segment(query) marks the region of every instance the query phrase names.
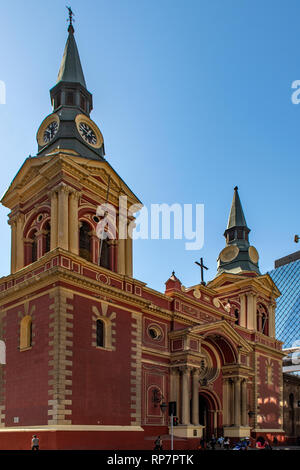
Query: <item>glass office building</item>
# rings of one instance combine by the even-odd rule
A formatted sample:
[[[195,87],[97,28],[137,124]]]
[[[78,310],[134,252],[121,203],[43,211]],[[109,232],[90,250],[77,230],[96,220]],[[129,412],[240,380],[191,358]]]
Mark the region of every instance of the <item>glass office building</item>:
[[[275,269],[269,272],[270,275],[281,293],[281,296],[277,299],[276,316],[276,338],[283,342],[283,348],[288,348],[300,345],[300,251],[297,252],[275,261]]]

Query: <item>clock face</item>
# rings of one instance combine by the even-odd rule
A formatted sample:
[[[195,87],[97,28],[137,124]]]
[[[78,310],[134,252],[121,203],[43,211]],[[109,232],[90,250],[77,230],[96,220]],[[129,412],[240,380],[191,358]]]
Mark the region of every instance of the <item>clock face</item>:
[[[85,122],[80,122],[78,128],[80,134],[83,139],[88,143],[92,145],[96,145],[97,143],[97,137],[93,129]]]
[[[225,263],[230,262],[236,258],[239,252],[239,248],[235,245],[231,245],[224,248],[219,255],[221,262]]]
[[[59,127],[58,122],[55,120],[51,122],[50,123],[45,130],[43,136],[43,140],[45,144],[49,142],[53,139],[57,132]]]

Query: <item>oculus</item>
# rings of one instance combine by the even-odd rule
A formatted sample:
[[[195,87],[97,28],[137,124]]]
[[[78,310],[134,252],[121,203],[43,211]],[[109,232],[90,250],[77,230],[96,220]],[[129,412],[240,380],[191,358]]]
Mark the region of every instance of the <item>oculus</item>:
[[[151,339],[156,340],[161,340],[163,336],[162,330],[156,325],[150,325],[147,332]]]

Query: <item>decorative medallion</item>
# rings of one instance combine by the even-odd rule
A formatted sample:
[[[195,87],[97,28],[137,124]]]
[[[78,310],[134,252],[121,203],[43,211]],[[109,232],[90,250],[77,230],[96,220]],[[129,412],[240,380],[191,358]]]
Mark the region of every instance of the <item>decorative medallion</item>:
[[[231,245],[224,248],[221,252],[219,256],[220,260],[224,263],[230,262],[236,258],[239,252],[239,248],[235,245]]]
[[[248,251],[250,259],[254,264],[257,264],[259,259],[259,255],[255,247],[254,246],[250,246]]]
[[[194,289],[193,294],[196,299],[200,299],[201,297],[201,293],[199,289]]]

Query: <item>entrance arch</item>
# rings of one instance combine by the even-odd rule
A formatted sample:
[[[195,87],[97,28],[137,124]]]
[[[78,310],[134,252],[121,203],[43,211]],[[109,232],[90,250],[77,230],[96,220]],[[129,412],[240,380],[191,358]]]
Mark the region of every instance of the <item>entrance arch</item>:
[[[203,430],[203,437],[206,439],[210,438],[213,434],[216,436],[218,429],[217,430],[218,425],[217,420],[217,412],[220,408],[219,407],[218,400],[214,393],[208,390],[201,390],[199,393],[199,425],[205,426]]]

